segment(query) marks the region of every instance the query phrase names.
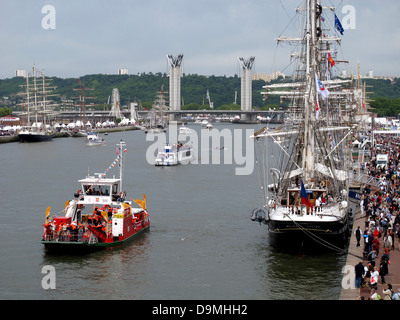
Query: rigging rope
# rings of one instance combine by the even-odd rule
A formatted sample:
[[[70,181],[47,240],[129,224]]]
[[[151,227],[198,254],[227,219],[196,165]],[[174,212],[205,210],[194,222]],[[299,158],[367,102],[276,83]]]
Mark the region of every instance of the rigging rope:
[[[300,225],[300,224],[295,221],[288,214],[289,219],[302,231],[307,235],[313,240],[322,245],[328,248],[337,252],[340,252],[348,254],[356,257],[362,260],[365,259],[362,257],[347,251],[344,249],[340,248],[316,235]]]

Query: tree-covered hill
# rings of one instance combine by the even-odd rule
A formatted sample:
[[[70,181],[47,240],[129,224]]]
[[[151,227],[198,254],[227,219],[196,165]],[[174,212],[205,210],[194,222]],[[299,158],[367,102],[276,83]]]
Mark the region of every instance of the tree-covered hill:
[[[143,73],[139,75],[112,75],[98,74],[81,76],[80,80],[84,87],[94,89],[86,92],[86,96],[96,97],[93,99],[87,99],[87,103],[92,102],[96,104],[98,109],[104,109],[112,93],[113,88],[118,88],[121,100],[121,105],[125,105],[129,102],[138,101],[145,108],[150,108],[156,96],[163,86],[166,97],[168,96],[169,86],[169,76],[165,73]],[[207,89],[215,108],[228,109],[239,109],[241,80],[237,75],[232,77],[220,76],[207,76],[192,74],[182,76],[181,87],[182,109],[208,109]],[[365,79],[368,95],[371,100],[370,105],[379,116],[394,116],[400,113],[400,85],[399,78],[395,78],[394,81],[373,79]],[[0,79],[0,107],[8,107],[15,111],[19,109],[18,103],[22,102],[23,97],[17,94],[25,89],[21,86],[25,84],[25,78],[15,77],[8,79]],[[64,78],[51,77],[52,83],[56,88],[58,102],[72,99],[79,96],[79,92],[73,90],[79,87],[79,78]],[[279,97],[270,97],[265,103],[260,93],[265,82],[261,80],[254,80],[253,85],[253,108],[267,108],[279,106]],[[237,92],[237,98],[235,106],[235,92]],[[273,82],[282,82],[282,78]]]

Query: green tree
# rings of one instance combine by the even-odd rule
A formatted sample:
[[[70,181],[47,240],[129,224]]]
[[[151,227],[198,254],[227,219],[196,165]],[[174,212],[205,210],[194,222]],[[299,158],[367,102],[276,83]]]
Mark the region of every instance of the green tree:
[[[0,117],[2,117],[8,115],[12,113],[12,109],[7,107],[2,107],[4,108],[0,108]]]

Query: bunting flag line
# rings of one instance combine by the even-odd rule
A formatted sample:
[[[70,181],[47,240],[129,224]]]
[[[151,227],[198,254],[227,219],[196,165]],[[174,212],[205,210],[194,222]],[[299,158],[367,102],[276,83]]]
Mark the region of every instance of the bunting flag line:
[[[104,172],[102,175],[104,177],[106,176],[107,172],[109,172],[120,160],[122,156],[121,154],[120,156],[117,148],[117,157]],[[123,151],[123,153],[127,152],[127,151],[126,147]]]
[[[332,68],[335,64],[335,62],[332,57],[330,53],[328,53],[328,60]]]

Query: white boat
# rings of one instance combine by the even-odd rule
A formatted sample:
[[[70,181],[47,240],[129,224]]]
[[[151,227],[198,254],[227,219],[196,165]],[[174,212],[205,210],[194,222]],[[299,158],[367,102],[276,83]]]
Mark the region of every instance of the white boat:
[[[80,129],[76,129],[72,131],[71,136],[74,137],[87,137],[88,134],[86,130]]]
[[[332,49],[340,43],[341,38],[329,29],[328,16],[335,21],[334,8],[328,3],[329,10],[316,0],[308,0],[295,11],[304,17],[305,27],[297,29],[303,33],[298,38],[280,37],[277,41],[288,41],[299,46],[302,51],[292,56],[298,60],[298,65],[294,67],[296,82],[263,86],[267,90],[262,93],[266,96],[275,94],[290,100],[285,123],[283,127],[275,130],[264,128],[255,133],[256,151],[263,159],[259,163],[265,163],[259,174],[263,192],[263,208],[253,211],[252,220],[267,223],[271,241],[277,244],[287,243],[293,247],[307,241],[326,245],[339,242],[343,244],[349,233],[350,221],[348,199],[349,183],[348,172],[351,165],[351,156],[346,139],[351,133],[351,123],[345,123],[346,115],[352,112],[346,92],[351,92],[351,86],[345,90],[333,78],[332,63],[337,51]]]
[[[155,166],[172,166],[182,164],[187,164],[194,159],[194,154],[191,145],[187,144],[178,143],[177,145],[166,144],[162,152],[158,152],[157,156],[155,160]]]
[[[209,123],[208,120],[203,120],[202,122],[201,120],[201,125],[202,127],[206,127]]]
[[[179,128],[179,134],[191,134],[195,133],[195,131],[183,125]]]
[[[104,139],[100,137],[100,136],[98,133],[94,132],[88,132],[87,134],[86,141],[86,145],[89,146],[95,146],[104,145],[105,143]]]

